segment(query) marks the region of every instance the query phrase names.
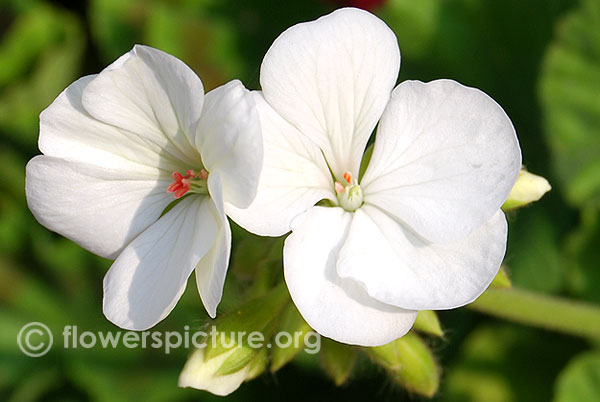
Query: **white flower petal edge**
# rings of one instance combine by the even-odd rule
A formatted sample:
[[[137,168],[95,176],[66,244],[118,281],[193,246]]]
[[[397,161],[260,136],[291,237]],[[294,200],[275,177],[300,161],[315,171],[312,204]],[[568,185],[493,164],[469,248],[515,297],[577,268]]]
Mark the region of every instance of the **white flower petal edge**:
[[[284,247],[284,270],[285,280],[295,305],[308,324],[320,334],[340,342],[365,346],[379,346],[390,342],[404,335],[413,325],[417,312],[382,303],[369,296],[359,283],[350,278],[341,278],[336,271],[340,250],[345,242],[352,216],[340,208],[314,207],[294,220],[292,224],[292,234],[286,239]]]
[[[463,238],[484,224],[498,211],[510,192],[519,174],[521,166],[521,154],[516,134],[510,120],[501,107],[487,95],[479,90],[463,86],[451,80],[440,80],[427,83],[409,80],[397,86],[381,119],[371,160],[361,183],[366,203],[375,205],[388,212],[427,239],[436,242],[452,242]]]
[[[209,191],[216,208],[221,224],[215,238],[214,244],[208,252],[198,263],[195,270],[197,288],[203,303],[209,315],[213,318],[216,316],[216,309],[221,299],[230,256],[231,246],[231,230],[224,212],[223,191],[221,179],[218,172],[210,174],[209,181]]]
[[[131,132],[142,138],[148,143],[159,146],[162,153],[191,166],[197,159],[198,154],[192,143],[198,121],[203,110],[204,92],[201,80],[187,65],[178,59],[161,51],[144,46],[136,45],[133,50],[122,56],[99,74],[94,80],[89,83],[83,93],[82,102],[84,107],[91,116],[100,121]]]
[[[137,165],[142,165],[157,170],[164,170],[165,177],[178,168],[180,163],[177,159],[172,157],[162,150],[161,143],[170,141],[165,137],[162,141],[154,142],[146,137],[144,132],[139,135],[119,127],[104,123],[92,117],[84,107],[82,101],[83,94],[89,83],[95,80],[99,75],[90,75],[82,78],[74,82],[59,95],[52,104],[40,114],[40,134],[38,144],[42,154],[125,171],[132,169],[137,169]]]
[[[238,80],[234,80],[213,90],[206,94],[203,112],[199,122],[195,139],[196,148],[200,150],[203,162],[209,172],[219,174],[222,181],[224,198],[230,203],[240,208],[246,208],[254,199],[256,195],[258,182],[263,161],[263,146],[260,123],[253,96]]]
[[[157,170],[141,165],[130,165],[128,170],[109,168],[42,155],[34,157],[26,166],[26,193],[28,206],[38,221],[44,226],[74,241],[94,253],[107,258],[115,258],[125,245],[158,219],[164,209],[174,198],[164,190],[170,182],[160,177]]]
[[[104,298],[103,307],[104,313],[109,320],[121,327],[134,330],[144,330],[153,326],[169,314],[185,289],[186,283],[192,271],[212,247],[223,223],[210,197],[202,197],[201,202],[195,197],[188,197],[179,203],[129,244],[112,265],[104,279]]]
[[[341,249],[336,271],[342,278],[351,278],[361,283],[371,297],[381,302],[408,309],[423,310],[456,308],[473,301],[489,286],[499,269],[505,253],[507,234],[507,223],[502,211],[496,212],[492,219],[465,238],[454,243],[442,244],[424,241],[402,225],[376,207],[365,205],[354,213],[346,242]]]
[[[226,203],[226,212],[235,221],[247,230],[263,236],[279,236],[289,232],[292,219],[323,199],[336,200],[331,183],[331,177],[321,150],[313,143],[301,135],[297,130],[274,111],[264,99],[261,93],[257,91],[253,93],[262,128],[264,147],[264,166],[259,180],[257,196],[251,205],[244,210]]]
[[[344,8],[313,21],[295,25],[284,32],[276,39],[264,57],[260,73],[261,86],[267,102],[283,117],[322,149],[335,176],[340,180],[346,170],[357,174],[364,148],[385,107],[396,81],[400,64],[400,53],[395,35],[384,22],[368,12],[352,8]]]

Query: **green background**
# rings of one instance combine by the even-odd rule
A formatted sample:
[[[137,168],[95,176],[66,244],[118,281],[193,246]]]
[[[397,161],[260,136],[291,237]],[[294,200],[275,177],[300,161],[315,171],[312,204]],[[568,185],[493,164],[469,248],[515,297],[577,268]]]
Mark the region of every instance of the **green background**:
[[[80,76],[96,73],[139,42],[156,47],[183,59],[202,79],[207,91],[237,77],[248,87],[257,90],[261,58],[277,35],[296,22],[311,20],[338,7],[343,1],[292,0],[282,1],[254,0],[108,0],[72,1],[0,0],[0,283],[0,401],[197,401],[221,399],[201,391],[179,389],[175,383],[189,351],[180,348],[169,354],[150,349],[63,349],[60,334],[64,325],[77,325],[81,331],[116,331],[102,315],[102,278],[111,262],[91,255],[71,242],[41,227],[27,210],[24,193],[24,166],[37,153],[38,115],[68,85]],[[548,178],[554,189],[537,204],[509,214],[509,245],[505,262],[514,286],[600,304],[600,1],[591,0],[419,0],[388,0],[373,9],[396,33],[403,56],[399,80],[450,78],[485,91],[504,107],[517,129],[527,169]],[[597,345],[582,339],[502,321],[463,308],[439,313],[445,332],[444,338],[425,338],[441,366],[441,385],[435,401],[600,401],[600,355]],[[274,374],[268,373],[244,385],[227,400],[419,400],[389,379],[383,371],[361,359],[343,387],[336,387],[326,374],[318,358],[303,356]],[[266,261],[253,250],[264,247],[264,242],[234,226],[234,256],[220,312],[236,305],[250,276],[259,267],[280,276],[281,262],[276,257]],[[25,357],[16,346],[16,333],[29,321],[43,321],[54,331],[55,345],[45,357]],[[207,321],[194,285],[190,286],[173,313],[154,329],[158,331],[175,331]]]

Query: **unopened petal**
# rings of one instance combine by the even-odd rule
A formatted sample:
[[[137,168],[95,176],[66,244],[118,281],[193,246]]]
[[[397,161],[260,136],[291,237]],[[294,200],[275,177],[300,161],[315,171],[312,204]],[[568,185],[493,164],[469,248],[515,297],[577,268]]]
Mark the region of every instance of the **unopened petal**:
[[[345,242],[351,221],[353,216],[339,208],[314,207],[293,222],[292,234],[287,238],[284,248],[284,269],[285,279],[293,301],[301,314],[309,325],[322,335],[340,342],[365,346],[376,346],[385,344],[402,336],[411,328],[416,317],[416,312],[382,303],[369,296],[359,283],[349,278],[341,278],[336,271],[338,255]],[[362,267],[368,272],[371,268],[370,264]]]
[[[223,364],[232,354],[236,352],[236,349],[222,353],[206,361],[204,349],[196,349],[186,363],[184,368],[179,377],[178,385],[185,388],[189,387],[201,390],[205,390],[219,396],[224,396],[228,395],[240,387],[246,378],[250,369],[250,364],[240,370],[228,375],[217,375],[216,373]]]

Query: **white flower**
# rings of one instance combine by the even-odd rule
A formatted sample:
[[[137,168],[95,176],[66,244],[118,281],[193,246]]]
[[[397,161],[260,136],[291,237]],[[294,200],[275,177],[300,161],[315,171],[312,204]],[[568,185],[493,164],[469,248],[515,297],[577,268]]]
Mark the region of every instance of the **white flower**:
[[[295,25],[278,37],[266,54],[261,69],[261,82],[264,98],[255,94],[263,131],[265,159],[256,200],[245,212],[228,206],[229,215],[246,228],[258,234],[276,236],[292,230],[284,246],[284,274],[292,299],[307,322],[320,334],[342,342],[370,346],[385,344],[405,334],[413,324],[417,310],[454,308],[473,301],[485,290],[498,270],[506,249],[507,223],[500,208],[516,180],[521,166],[520,148],[512,124],[500,106],[482,92],[446,79],[432,82],[406,81],[394,88],[401,58],[394,33],[380,20],[364,10],[340,9],[315,21]],[[379,121],[373,154],[364,176],[358,178],[360,162],[368,140]],[[314,206],[323,199],[335,207]]]
[[[41,114],[39,146],[44,155],[35,157],[27,164],[26,191],[29,207],[41,224],[61,234],[100,256],[116,259],[105,277],[103,310],[109,320],[124,328],[142,330],[151,327],[168,315],[184,291],[188,277],[195,270],[198,289],[207,312],[214,317],[220,300],[230,252],[231,235],[224,209],[224,201],[241,208],[248,206],[254,199],[262,162],[262,144],[259,121],[252,96],[239,81],[233,81],[204,95],[203,84],[191,69],[175,57],[145,46],[136,46],[97,75],[83,77],[71,85]],[[161,217],[167,206],[186,193],[184,197]]]

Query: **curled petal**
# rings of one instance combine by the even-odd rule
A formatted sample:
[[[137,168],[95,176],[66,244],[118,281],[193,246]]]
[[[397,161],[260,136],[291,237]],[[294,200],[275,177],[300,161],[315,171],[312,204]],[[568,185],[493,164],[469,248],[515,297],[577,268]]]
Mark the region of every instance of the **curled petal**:
[[[263,158],[263,147],[259,117],[255,109],[254,99],[246,88],[238,80],[234,80],[213,90],[206,94],[204,107],[195,138],[195,144],[201,154],[204,165],[210,173],[219,173],[222,181],[224,200],[240,208],[246,207],[255,199]]]
[[[209,175],[210,179],[209,184],[211,199],[218,213],[221,223],[212,247],[204,257],[200,260],[195,268],[196,283],[199,294],[208,313],[213,319],[216,315],[216,309],[222,297],[224,284],[229,262],[231,247],[231,231],[229,223],[224,213],[222,184],[218,173]]]

